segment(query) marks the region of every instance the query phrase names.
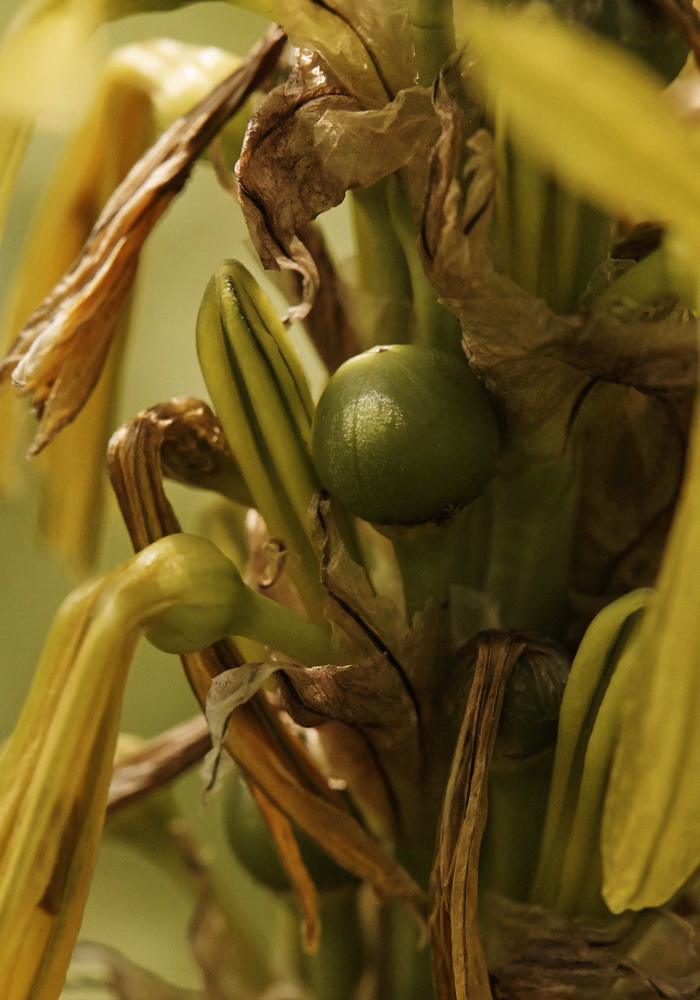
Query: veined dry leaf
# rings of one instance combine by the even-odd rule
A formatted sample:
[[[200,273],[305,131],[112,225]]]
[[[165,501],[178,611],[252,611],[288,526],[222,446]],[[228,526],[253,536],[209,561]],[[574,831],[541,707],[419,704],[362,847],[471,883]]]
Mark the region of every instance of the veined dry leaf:
[[[77,415],[92,389],[103,367],[119,312],[134,280],[140,248],[165,208],[186,182],[193,164],[220,129],[275,65],[286,38],[275,27],[250,55],[247,61],[194,109],[176,121],[137,164],[109,200],[95,226],[82,255],[31,317],[4,363],[3,372],[11,372],[21,392],[31,394],[42,422],[31,453],[37,454],[57,432]]]
[[[288,315],[302,318],[308,313],[318,286],[318,272],[313,257],[299,236],[301,226],[342,201],[348,188],[366,187],[413,161],[423,164],[425,146],[437,136],[438,128],[428,91],[415,87],[402,90],[384,108],[368,109],[336,76],[317,54],[300,50],[294,70],[288,81],[269,95],[251,121],[237,169],[240,201],[255,245],[265,268],[298,270],[303,280],[303,302]]]
[[[473,676],[462,724],[455,749],[438,831],[435,859],[431,876],[430,928],[433,945],[433,967],[439,1000],[466,1000],[477,997],[486,1000],[492,996],[486,961],[477,924],[479,853],[487,815],[487,779],[489,763],[492,756],[506,683],[513,667],[527,647],[527,638],[516,633],[492,633],[478,634],[470,645],[474,663]]]

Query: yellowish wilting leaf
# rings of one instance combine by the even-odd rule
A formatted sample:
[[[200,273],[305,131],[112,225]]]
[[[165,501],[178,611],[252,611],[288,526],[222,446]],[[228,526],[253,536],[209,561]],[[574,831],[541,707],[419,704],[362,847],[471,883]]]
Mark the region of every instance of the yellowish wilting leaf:
[[[697,706],[700,701],[700,678],[697,667],[700,654],[700,580],[697,569],[700,556],[700,518],[698,514],[700,474],[700,427],[696,413],[683,489],[653,598],[635,642],[627,649],[618,668],[623,678],[619,731],[604,808],[602,835],[603,895],[612,912],[664,904],[700,866],[700,804],[697,793],[697,776],[700,771],[700,731],[697,725]]]
[[[36,454],[78,413],[91,392],[105,362],[120,311],[134,280],[141,246],[167,206],[186,181],[195,160],[275,64],[285,41],[280,29],[273,29],[240,69],[221,84],[190,113],[177,120],[135,166],[105,206],[79,259],[28,320],[4,363],[4,371],[11,373],[22,394],[31,394],[42,423],[31,452]]]
[[[653,591],[640,589],[622,597],[600,612],[588,628],[575,658],[565,691],[560,714],[552,781],[539,862],[532,892],[534,901],[559,912],[599,914],[604,911],[601,898],[600,825],[610,763],[616,741],[620,701],[619,697],[620,659],[627,645],[638,630],[641,616],[653,596]]]
[[[31,134],[31,128],[29,124],[16,121],[4,114],[0,114],[0,161],[4,165],[0,179],[0,239],[3,232],[8,208],[17,173],[22,162]]]
[[[456,21],[473,54],[478,57],[476,68],[489,87],[494,103],[505,117],[517,143],[562,177],[564,182],[613,213],[625,209],[633,215],[663,219],[688,239],[696,253],[700,243],[700,186],[698,182],[698,160],[689,137],[661,95],[659,81],[633,59],[594,37],[575,32],[540,7],[513,15],[483,8],[471,14],[462,9]]]
[[[189,535],[165,538],[101,580],[80,589],[65,602],[50,633],[31,691],[0,764],[0,949],[4,957],[0,974],[0,993],[9,1000],[55,1000],[59,994],[79,927],[102,829],[118,729],[122,693],[133,650],[142,630],[175,628],[174,641],[185,649],[220,637],[229,631],[229,616],[236,597],[231,591],[230,564],[209,542]]]
[[[433,967],[438,996],[463,1000],[470,998],[490,998],[492,994],[484,952],[477,923],[479,854],[487,816],[487,774],[494,747],[506,683],[513,667],[527,647],[527,639],[517,633],[481,633],[474,638],[475,656],[474,672],[443,803],[431,880],[430,925],[433,948]]]
[[[197,102],[236,67],[239,60],[217,48],[192,46],[164,39],[118,49],[103,66],[100,81],[85,120],[70,141],[34,221],[32,232],[15,271],[12,299],[5,320],[8,351],[26,319],[77,258],[105,202],[158,133]],[[130,311],[127,298],[103,372],[84,410],[53,448],[38,461],[43,482],[41,524],[46,540],[80,572],[91,565],[100,535],[99,526],[106,482],[103,472],[103,453],[112,420],[122,355],[128,332]],[[9,482],[19,405],[7,392],[0,400],[0,461]],[[232,160],[243,136],[240,126],[228,125],[241,133],[227,137],[227,149]]]

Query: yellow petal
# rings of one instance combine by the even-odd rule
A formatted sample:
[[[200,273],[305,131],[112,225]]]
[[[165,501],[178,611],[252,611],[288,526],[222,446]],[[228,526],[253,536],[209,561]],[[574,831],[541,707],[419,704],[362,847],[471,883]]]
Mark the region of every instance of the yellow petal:
[[[7,1000],[57,1000],[81,921],[104,819],[119,724],[121,698],[132,653],[142,628],[174,629],[174,639],[190,649],[194,633],[204,646],[226,635],[241,584],[231,565],[209,541],[185,535],[174,535],[160,540],[102,579],[79,589],[64,603],[53,626],[24,709],[0,764],[0,995]],[[186,622],[182,628],[176,609],[182,609]]]

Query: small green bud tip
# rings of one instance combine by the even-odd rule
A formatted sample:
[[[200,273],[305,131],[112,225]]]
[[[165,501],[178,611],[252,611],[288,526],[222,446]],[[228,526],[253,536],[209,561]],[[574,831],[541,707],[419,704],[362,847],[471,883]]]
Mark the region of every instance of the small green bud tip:
[[[318,404],[313,424],[312,451],[317,473],[325,489],[359,517],[378,524],[413,525],[438,519],[478,498],[495,472],[500,439],[497,422],[489,397],[465,361],[434,349],[416,345],[379,346],[346,362],[332,376]]]
[[[199,651],[233,632],[242,602],[246,602],[247,590],[236,567],[208,540],[191,535],[181,534],[162,539],[158,546],[170,540],[172,548],[159,559],[159,572],[153,576],[151,597],[158,609],[143,622],[146,638],[158,648],[169,653],[183,654]],[[149,553],[150,546],[142,555]]]

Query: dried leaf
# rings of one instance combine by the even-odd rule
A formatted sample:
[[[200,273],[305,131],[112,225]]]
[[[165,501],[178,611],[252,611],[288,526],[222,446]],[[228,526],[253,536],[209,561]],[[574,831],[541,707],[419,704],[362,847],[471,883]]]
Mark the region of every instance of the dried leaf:
[[[175,533],[182,530],[163,489],[162,477],[166,476],[184,484],[214,490],[247,503],[247,492],[237,465],[231,453],[219,422],[205,402],[183,396],[144,411],[115,433],[110,442],[108,454],[109,472],[124,520],[136,550],[169,533]]]
[[[241,768],[265,793],[277,807],[311,837],[342,866],[370,884],[382,897],[397,896],[421,921],[425,904],[424,895],[412,878],[380,848],[376,842],[349,813],[341,799],[330,788],[297,739],[284,729],[267,708],[256,701],[240,706],[231,716],[223,745]],[[209,650],[184,657],[186,670],[200,700],[204,703],[213,677],[221,673],[225,667],[221,660],[223,643]]]
[[[321,213],[341,202],[349,188],[367,187],[413,160],[422,161],[425,147],[437,136],[438,128],[428,92],[417,87],[402,90],[387,106],[378,110],[368,110],[349,89],[343,86],[319,56],[303,50],[287,83],[270,94],[251,121],[237,169],[240,201],[256,248],[265,268],[297,270],[303,278],[303,302],[288,315],[299,319],[307,315],[318,287],[319,277],[313,257],[298,235],[301,227]]]
[[[273,0],[275,19],[282,25],[295,44],[321,53],[347,88],[370,107],[378,106],[393,98],[398,91],[411,85],[415,78],[412,37],[406,7],[402,0],[386,0],[379,6],[370,0]]]
[[[573,428],[573,441],[579,457],[579,491],[572,580],[578,621],[570,626],[569,639],[575,644],[590,617],[607,603],[640,586],[653,587],[676,506],[685,463],[687,414],[692,398],[686,393],[645,394],[628,388],[597,383],[580,403]]]
[[[318,893],[316,887],[304,862],[290,822],[287,818],[252,782],[250,788],[253,796],[260,810],[301,907],[302,917],[302,943],[304,951],[308,954],[313,954],[317,951],[320,939],[321,929]]]
[[[304,320],[304,326],[321,359],[330,373],[334,372],[343,362],[361,352],[360,341],[351,321],[347,303],[348,290],[344,286],[333,261],[320,228],[310,223],[299,226],[298,235],[313,259],[319,278],[319,285],[312,307]],[[303,281],[298,271],[281,271],[280,281],[291,303],[296,301],[303,296]]]
[[[498,985],[498,995],[514,1000],[525,1000],[536,996],[540,1000],[559,1000],[564,997],[584,997],[588,1000],[608,1000],[612,996],[627,1000],[695,1000],[700,994],[700,974],[697,970],[697,951],[698,935],[691,925],[677,920],[670,953],[683,952],[691,971],[679,974],[675,970],[649,973],[642,963],[626,957],[624,936],[630,931],[630,919],[625,919],[597,924],[563,916],[532,905],[513,902],[502,897],[488,896],[485,901],[486,923],[489,929],[493,971]],[[672,926],[670,920],[661,914],[658,919],[665,920]]]
[[[111,813],[128,806],[174,780],[190,767],[202,759],[211,746],[210,732],[205,719],[200,715],[169,730],[150,740],[142,747],[116,761],[109,790],[107,809]]]
[[[94,228],[82,255],[30,318],[4,363],[3,372],[11,372],[21,392],[31,394],[42,422],[31,453],[37,454],[59,430],[75,417],[92,390],[105,361],[120,309],[134,280],[140,248],[164,210],[186,181],[194,162],[223,125],[274,66],[285,41],[280,29],[273,29],[239,70],[212,91],[193,111],[177,120],[133,169],[108,202]]]
[[[433,946],[434,975],[440,1000],[466,1000],[470,997],[488,998],[492,995],[486,963],[477,923],[479,853],[487,816],[487,773],[494,746],[505,688],[511,669],[527,647],[527,639],[517,634],[495,632],[478,634],[470,645],[474,662],[473,677],[445,795],[438,833],[435,859],[431,877],[430,927]]]

